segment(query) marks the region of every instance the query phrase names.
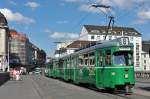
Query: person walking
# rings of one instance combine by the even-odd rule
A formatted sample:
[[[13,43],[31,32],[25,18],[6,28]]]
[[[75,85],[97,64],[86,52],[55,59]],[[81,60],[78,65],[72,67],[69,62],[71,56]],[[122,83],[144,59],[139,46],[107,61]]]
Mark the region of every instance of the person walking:
[[[18,68],[16,71],[16,79],[17,81],[20,80],[20,70]]]
[[[14,68],[13,71],[13,80],[16,80],[16,68]]]

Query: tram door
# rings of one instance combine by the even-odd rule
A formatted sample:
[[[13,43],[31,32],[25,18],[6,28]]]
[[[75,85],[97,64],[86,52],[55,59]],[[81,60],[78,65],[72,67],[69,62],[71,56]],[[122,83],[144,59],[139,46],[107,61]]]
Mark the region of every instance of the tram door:
[[[97,52],[98,57],[96,58],[98,58],[97,61],[97,74],[99,75],[96,76],[97,82],[97,84],[102,85],[103,79],[103,63],[104,63],[103,59],[104,61],[103,56],[103,50],[101,49],[100,48]]]
[[[102,76],[103,80],[103,86],[107,87],[108,86],[111,84],[111,74],[110,76],[111,72],[111,69],[112,61],[111,57],[112,59],[111,54],[111,49],[105,49],[104,52],[104,59],[103,57],[104,62],[103,60],[103,65],[104,69],[102,70],[102,74],[103,78]]]
[[[66,77],[65,75],[67,81],[68,80],[70,79],[70,64],[71,66],[70,62],[71,64],[70,59],[69,57],[66,62],[66,66],[65,70],[66,74],[65,72]]]

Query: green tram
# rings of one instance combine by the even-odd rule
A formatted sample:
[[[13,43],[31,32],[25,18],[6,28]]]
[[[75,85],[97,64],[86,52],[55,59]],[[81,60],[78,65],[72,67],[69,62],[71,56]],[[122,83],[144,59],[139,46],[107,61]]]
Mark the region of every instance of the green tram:
[[[51,77],[63,79],[67,81],[72,81],[76,84],[83,83],[87,84],[91,84],[95,86],[100,89],[115,89],[113,90],[119,89],[124,90],[128,92],[134,87],[135,81],[134,75],[133,56],[133,44],[129,43],[129,38],[125,37],[122,37],[117,39],[105,42],[91,46],[87,48],[81,49],[71,54],[58,58],[50,62],[51,65],[47,65],[46,71],[47,71],[46,75]]]

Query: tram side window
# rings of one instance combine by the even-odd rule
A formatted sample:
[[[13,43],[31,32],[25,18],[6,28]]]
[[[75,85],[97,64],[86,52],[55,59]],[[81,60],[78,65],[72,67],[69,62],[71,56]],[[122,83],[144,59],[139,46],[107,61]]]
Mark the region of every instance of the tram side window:
[[[93,52],[89,53],[89,66],[95,66],[95,54],[96,53]]]
[[[71,58],[71,67],[74,67],[74,58]]]
[[[67,68],[69,68],[70,64],[70,60],[68,58],[67,60]]]
[[[106,50],[105,53],[105,65],[111,65],[111,50]]]
[[[84,64],[84,56],[83,55],[79,55],[78,62],[79,65],[77,66],[83,66]]]
[[[73,65],[76,66],[77,66],[77,57],[74,57],[73,61]]]
[[[98,61],[100,66],[102,66],[102,54],[100,50],[98,53]]]
[[[85,55],[84,53],[84,65],[87,66],[89,65],[89,60],[88,56],[89,56],[87,52]]]
[[[63,68],[63,62],[65,61],[61,60],[59,62],[59,68]]]
[[[59,66],[58,62],[54,62],[54,67],[57,68],[58,68],[58,64]]]

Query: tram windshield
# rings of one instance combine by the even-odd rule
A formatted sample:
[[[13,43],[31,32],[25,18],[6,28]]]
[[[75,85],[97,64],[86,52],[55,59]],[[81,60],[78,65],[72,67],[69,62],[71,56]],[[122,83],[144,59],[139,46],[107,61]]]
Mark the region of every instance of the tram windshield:
[[[115,52],[114,55],[114,64],[117,65],[124,66],[128,66],[133,65],[133,55],[132,54],[134,53],[127,51],[118,51],[120,52]]]

